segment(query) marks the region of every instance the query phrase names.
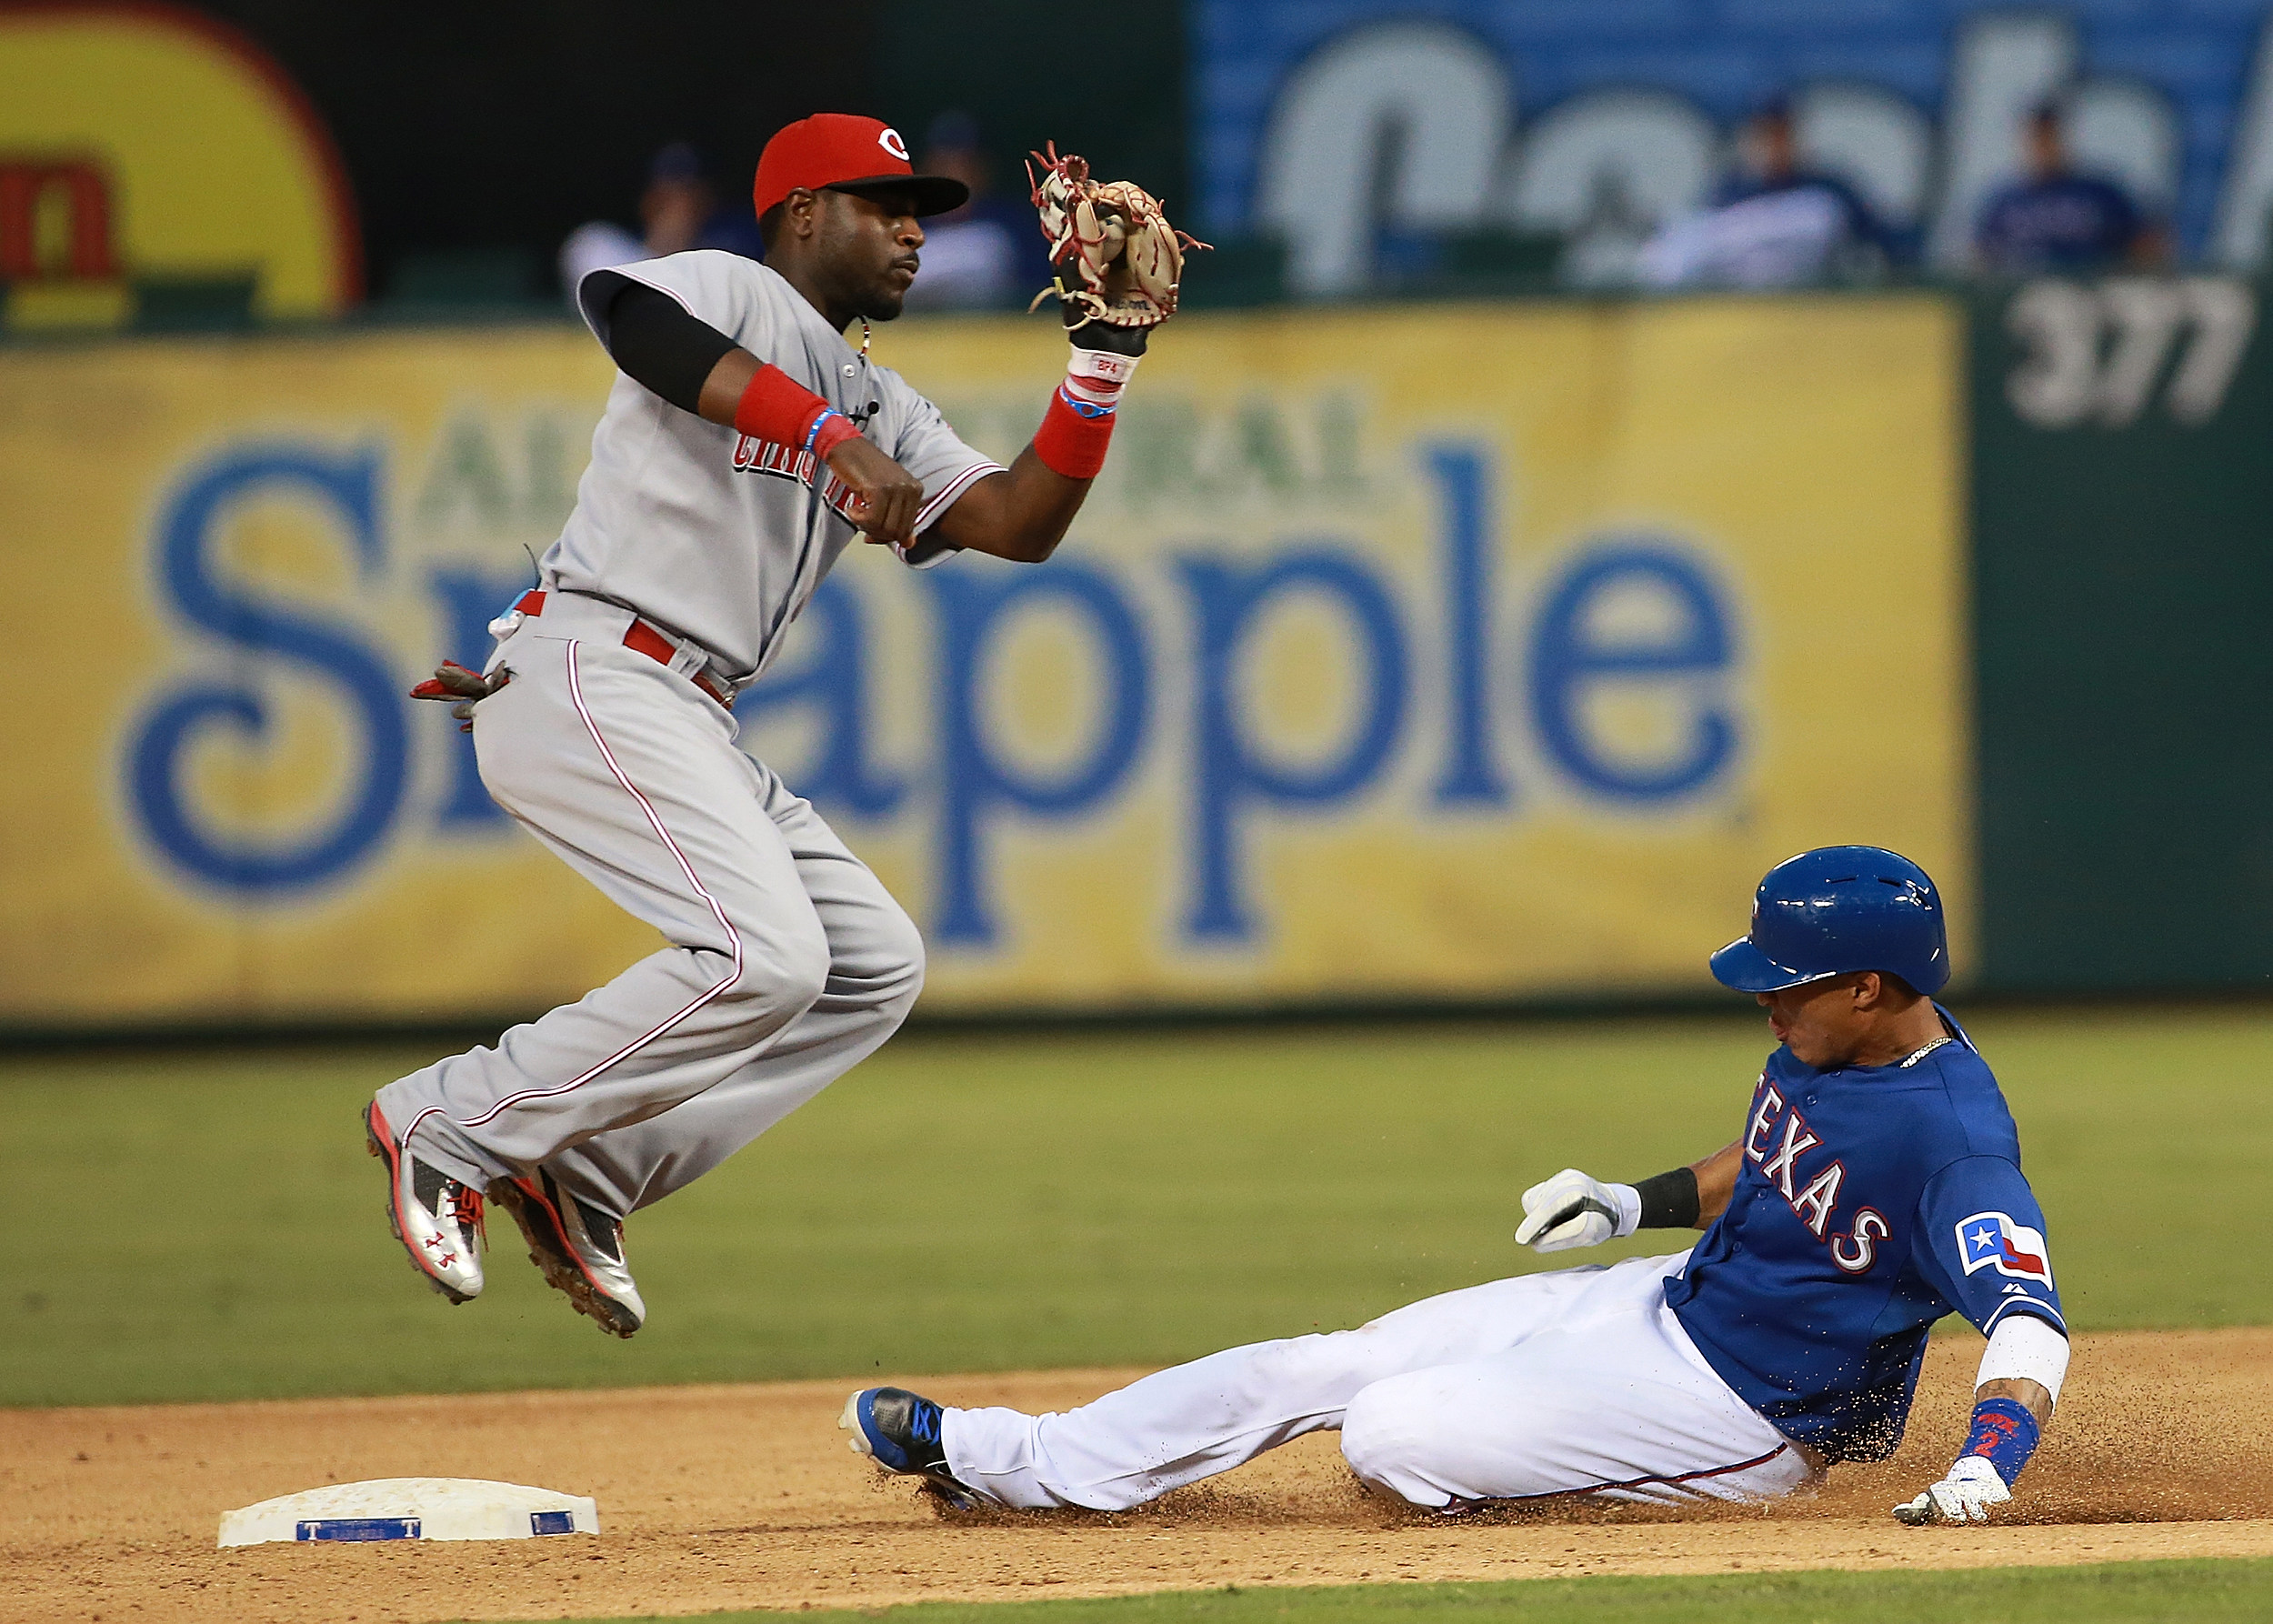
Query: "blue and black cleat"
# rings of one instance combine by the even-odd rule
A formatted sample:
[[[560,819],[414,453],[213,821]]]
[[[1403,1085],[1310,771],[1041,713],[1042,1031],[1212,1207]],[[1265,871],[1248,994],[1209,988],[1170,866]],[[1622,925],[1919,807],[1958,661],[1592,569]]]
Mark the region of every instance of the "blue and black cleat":
[[[858,1390],[848,1398],[837,1425],[848,1433],[851,1450],[872,1459],[879,1469],[891,1473],[919,1477],[927,1489],[953,1507],[967,1510],[980,1504],[978,1497],[955,1479],[947,1468],[942,1439],[941,1406],[908,1390],[887,1387]]]

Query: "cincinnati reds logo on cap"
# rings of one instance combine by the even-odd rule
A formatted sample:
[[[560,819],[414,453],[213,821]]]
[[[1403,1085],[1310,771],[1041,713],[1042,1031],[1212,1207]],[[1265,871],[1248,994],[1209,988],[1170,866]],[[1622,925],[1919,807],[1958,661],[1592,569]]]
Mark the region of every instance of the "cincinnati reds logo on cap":
[[[909,151],[899,131],[876,118],[824,112],[786,125],[768,141],[759,160],[753,186],[753,207],[761,217],[796,190],[820,191],[830,188],[866,192],[892,187],[913,196],[916,215],[937,214],[958,206],[968,197],[967,186],[949,177],[914,174]]]

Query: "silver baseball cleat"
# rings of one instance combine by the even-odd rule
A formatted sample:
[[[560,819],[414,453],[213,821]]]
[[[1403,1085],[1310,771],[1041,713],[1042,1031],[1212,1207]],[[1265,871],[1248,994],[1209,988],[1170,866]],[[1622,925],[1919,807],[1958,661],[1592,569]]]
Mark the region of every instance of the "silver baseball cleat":
[[[455,1305],[470,1300],[482,1291],[484,1280],[479,1245],[483,1223],[483,1196],[420,1159],[398,1141],[375,1100],[364,1113],[368,1152],[386,1164],[389,1178],[388,1218],[392,1231],[404,1247],[413,1265],[432,1288]]]
[[[549,1174],[540,1168],[534,1178],[496,1179],[490,1184],[488,1195],[514,1218],[530,1248],[530,1257],[551,1286],[566,1295],[576,1308],[614,1336],[628,1338],[645,1324],[645,1304],[625,1261],[620,1221],[562,1190]]]

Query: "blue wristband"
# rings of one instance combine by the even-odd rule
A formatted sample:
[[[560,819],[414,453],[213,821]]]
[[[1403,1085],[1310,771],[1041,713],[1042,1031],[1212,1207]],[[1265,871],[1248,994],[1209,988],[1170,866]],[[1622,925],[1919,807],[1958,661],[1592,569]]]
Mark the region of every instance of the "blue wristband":
[[[1997,1397],[1982,1400],[1976,1406],[1967,1443],[1959,1457],[1977,1456],[1988,1459],[2008,1488],[2016,1481],[2036,1449],[2040,1438],[2040,1425],[2027,1407],[2011,1398]]]
[[[809,428],[802,448],[804,452],[809,454],[813,448],[822,426],[830,418],[843,415],[831,408],[826,408],[816,417]]]
[[[1058,392],[1059,398],[1079,416],[1086,419],[1096,420],[1114,416],[1117,406],[1102,406],[1078,399],[1061,386]]]

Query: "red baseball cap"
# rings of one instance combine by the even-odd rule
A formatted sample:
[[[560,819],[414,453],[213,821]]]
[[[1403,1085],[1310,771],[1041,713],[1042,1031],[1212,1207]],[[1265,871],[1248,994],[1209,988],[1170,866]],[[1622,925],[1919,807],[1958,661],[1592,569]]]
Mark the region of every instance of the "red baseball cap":
[[[761,217],[797,188],[860,192],[895,188],[913,193],[917,216],[936,215],[960,206],[970,195],[966,185],[948,176],[915,175],[906,144],[896,130],[874,118],[824,112],[793,123],[779,130],[766,145],[757,165],[753,192],[756,213]]]

